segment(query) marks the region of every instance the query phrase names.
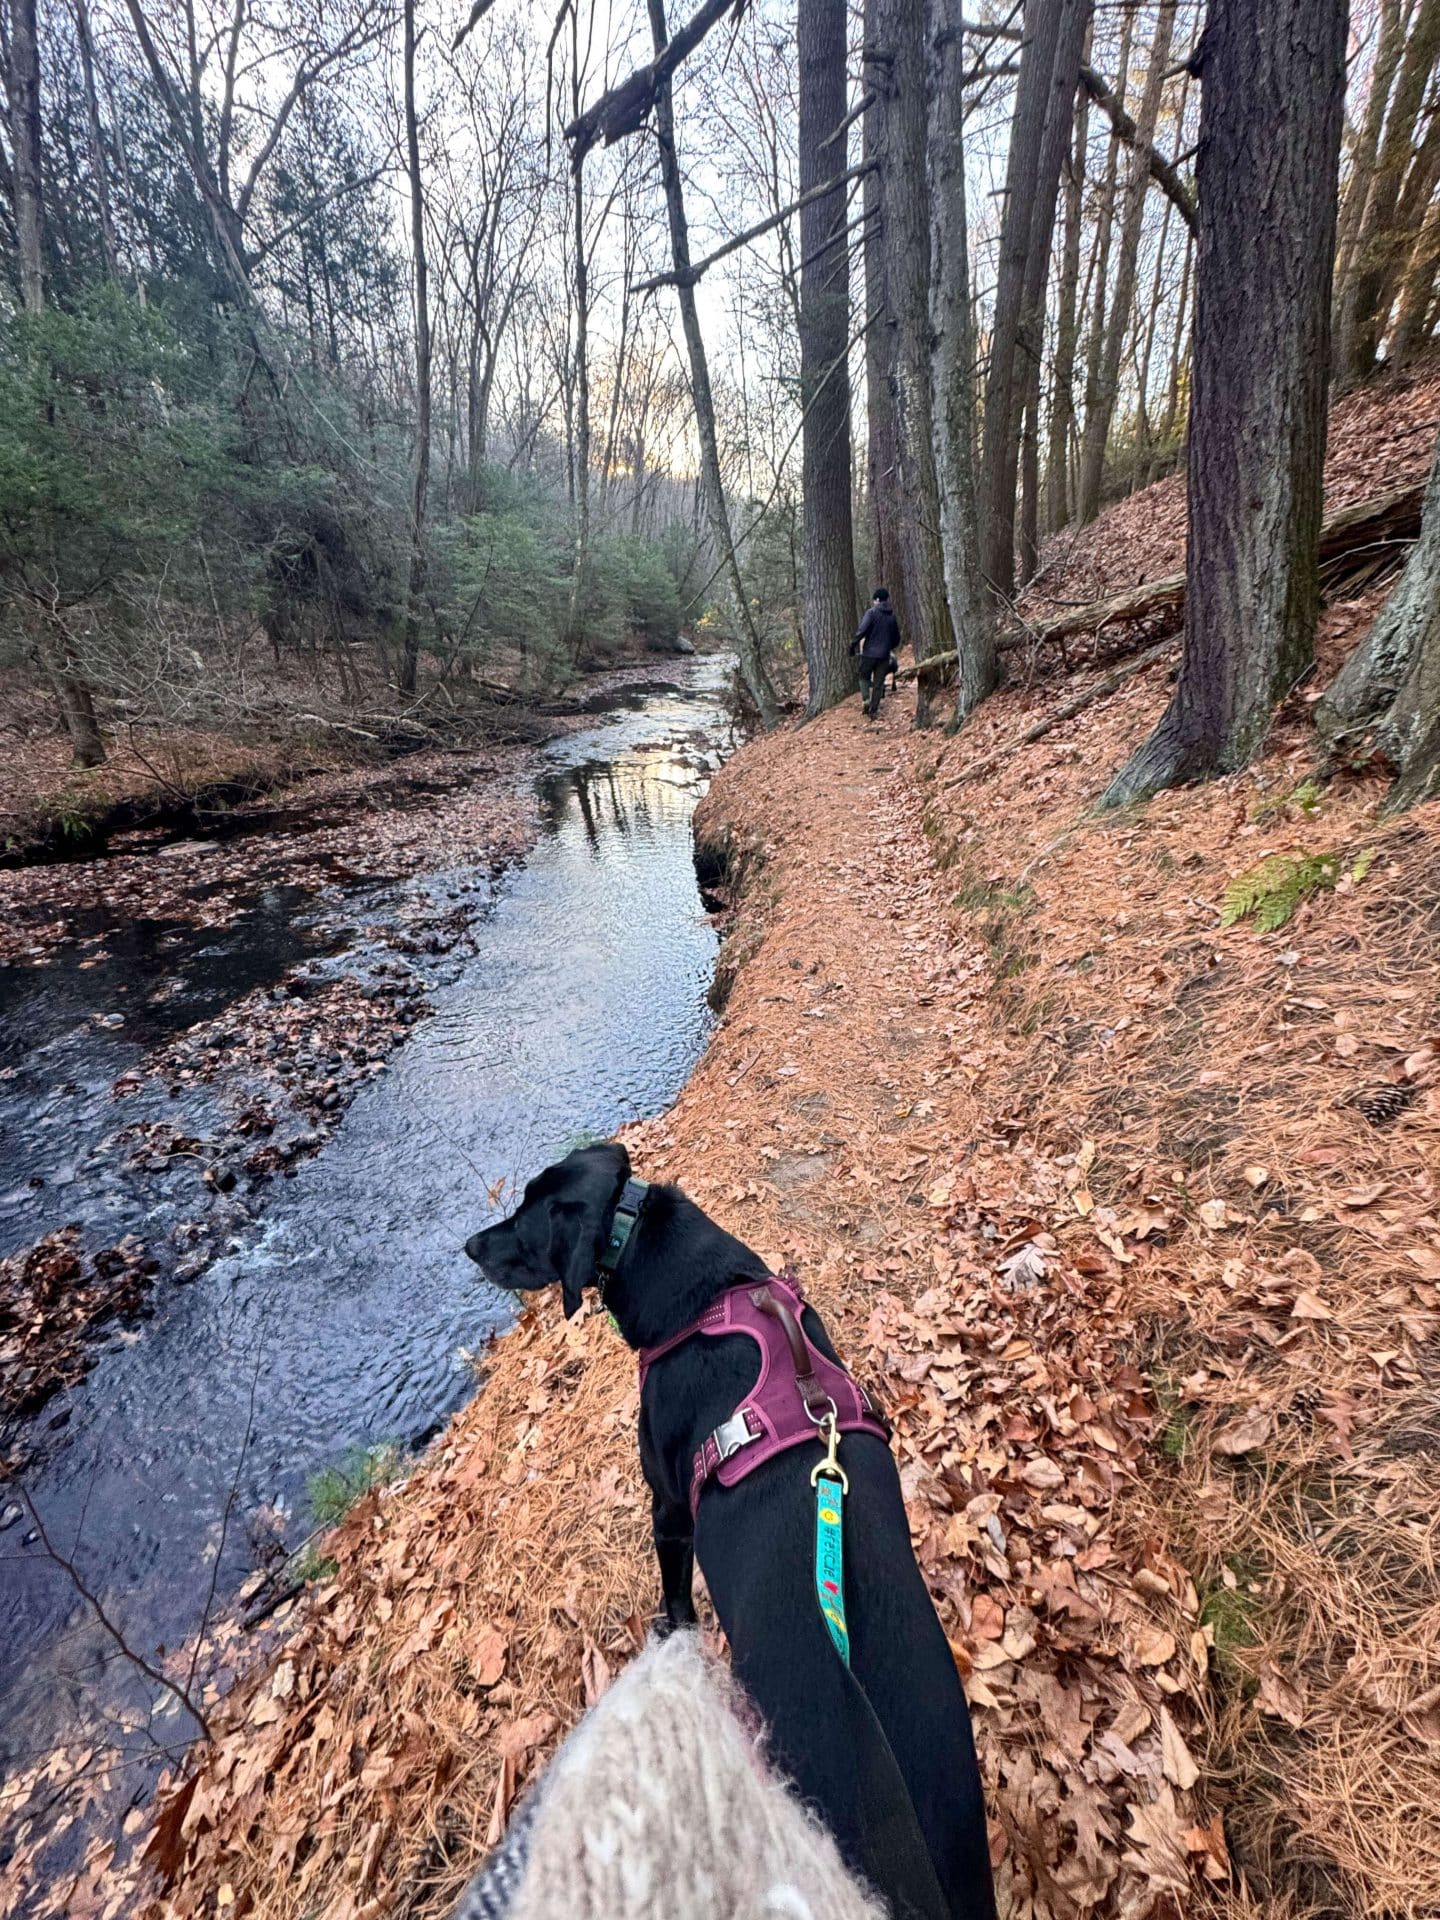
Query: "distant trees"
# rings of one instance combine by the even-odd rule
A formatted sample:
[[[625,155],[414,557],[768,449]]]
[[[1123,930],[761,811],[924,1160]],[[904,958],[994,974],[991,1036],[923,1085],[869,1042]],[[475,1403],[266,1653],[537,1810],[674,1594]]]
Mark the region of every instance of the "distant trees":
[[[1343,106],[1347,0],[1212,0],[1199,60],[1203,89],[1198,187],[1200,225],[1196,280],[1195,375],[1189,450],[1189,524],[1184,651],[1175,693],[1158,727],[1112,784],[1105,799],[1113,805],[1182,780],[1244,765],[1262,744],[1274,705],[1311,663],[1319,600],[1318,553],[1328,396],[1330,285],[1336,218],[1336,173]]]

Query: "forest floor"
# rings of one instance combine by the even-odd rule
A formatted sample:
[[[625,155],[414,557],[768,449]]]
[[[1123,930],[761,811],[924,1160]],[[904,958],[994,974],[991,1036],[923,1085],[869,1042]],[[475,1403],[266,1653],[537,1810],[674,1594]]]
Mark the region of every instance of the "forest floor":
[[[1100,818],[1088,808],[1164,706],[1171,667],[1159,660],[1035,742],[1020,737],[1093,674],[1008,689],[957,734],[912,731],[909,694],[867,728],[854,704],[744,747],[703,803],[700,833],[728,850],[734,909],[721,962],[729,999],[706,1056],[674,1108],[625,1135],[639,1174],[674,1181],[776,1265],[793,1260],[846,1355],[887,1395],[916,1545],[974,1708],[1004,1915],[1396,1914],[1432,1907],[1440,1778],[1440,1433],[1434,1402],[1440,1367],[1440,804],[1382,822],[1377,779],[1313,783],[1306,691],[1281,712],[1266,755],[1248,772]],[[99,1847],[78,1882],[54,1890],[57,1913],[355,1920],[442,1915],[555,1741],[642,1641],[657,1595],[637,1453],[635,1363],[594,1308],[568,1325],[548,1298],[485,1356],[481,1391],[402,1484],[366,1494],[328,1545],[337,1571],[284,1616],[280,1642],[214,1710],[217,1742],[161,1795],[144,1878]],[[1223,913],[1236,877],[1281,857],[1316,883],[1273,932]],[[1318,688],[1375,611],[1377,588],[1326,613]],[[24,1877],[24,1825],[8,1873]]]

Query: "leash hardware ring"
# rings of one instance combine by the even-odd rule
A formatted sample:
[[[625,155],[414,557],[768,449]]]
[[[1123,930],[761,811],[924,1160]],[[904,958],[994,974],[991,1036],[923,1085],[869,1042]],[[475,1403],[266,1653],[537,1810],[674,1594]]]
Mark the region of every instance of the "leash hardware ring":
[[[826,1458],[815,1465],[810,1477],[812,1487],[817,1486],[821,1476],[838,1482],[843,1493],[848,1494],[849,1488],[848,1477],[838,1461],[838,1451],[839,1437],[836,1413],[832,1403],[832,1410],[818,1423],[826,1433]]]

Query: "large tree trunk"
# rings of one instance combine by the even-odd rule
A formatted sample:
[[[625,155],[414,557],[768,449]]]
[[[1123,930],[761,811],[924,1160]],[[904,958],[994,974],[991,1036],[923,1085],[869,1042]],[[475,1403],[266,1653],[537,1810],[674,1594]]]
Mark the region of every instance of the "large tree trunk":
[[[875,102],[866,110],[885,119],[881,216],[889,309],[886,322],[894,336],[891,388],[900,492],[904,505],[900,533],[907,587],[906,626],[903,633],[917,661],[954,648],[941,537],[930,354],[930,237],[926,171],[927,105],[924,0],[877,0],[874,10],[875,45],[867,45]],[[916,721],[928,720],[928,683],[920,679]]]
[[[1343,375],[1360,379],[1374,368],[1393,297],[1395,278],[1423,211],[1423,203],[1406,219],[1400,202],[1414,153],[1414,140],[1440,52],[1440,0],[1418,0],[1401,58],[1374,175],[1357,241],[1353,287],[1345,311],[1347,360],[1340,368]]]
[[[682,325],[690,365],[692,394],[708,525],[727,592],[740,671],[765,727],[773,727],[779,716],[779,705],[762,661],[759,640],[740,574],[725,497],[708,366],[690,269],[689,235],[675,142],[671,80],[667,69],[654,91],[655,127],[663,190],[665,195]],[[657,65],[668,44],[664,0],[647,0]]]
[[[1074,364],[1078,338],[1078,299],[1086,144],[1088,139],[1089,94],[1083,89],[1077,91],[1073,143],[1064,183],[1064,219],[1054,361],[1052,375],[1047,472],[1047,527],[1052,533],[1061,529],[1069,519],[1070,483],[1070,445],[1075,426]]]
[[[39,50],[36,0],[12,0],[8,12],[8,40],[5,79],[12,151],[11,164],[13,205],[23,306],[29,315],[42,315],[46,304],[45,240]],[[70,639],[44,588],[34,594],[24,585],[22,615],[43,671],[52,688],[78,766],[91,769],[104,761],[105,751],[90,689],[77,667]]]
[[[856,624],[848,354],[849,320],[849,256],[845,189],[837,188],[800,209],[800,328],[803,482],[804,640],[809,686],[807,713],[814,715],[844,698],[855,686],[848,648]],[[802,196],[845,168],[845,146],[828,142],[846,115],[846,0],[805,0],[799,11],[799,188]]]
[[[1085,433],[1099,404],[1106,333],[1107,300],[1110,284],[1110,256],[1119,197],[1118,186],[1122,143],[1118,127],[1113,127],[1107,150],[1106,169],[1099,203],[1091,275],[1093,295],[1086,335],[1084,390],[1084,429]],[[1130,58],[1134,21],[1134,12],[1127,9],[1122,21],[1118,75],[1114,94],[1123,109],[1129,78]],[[1083,493],[1083,440],[1076,480],[1076,520],[1085,519]]]
[[[1086,416],[1082,446],[1078,519],[1083,525],[1095,517],[1101,500],[1105,456],[1119,391],[1121,360],[1132,311],[1149,173],[1144,151],[1152,148],[1176,14],[1177,0],[1160,0],[1137,124],[1137,144],[1131,151],[1122,207],[1119,252],[1096,390]]]
[[[1399,775],[1389,805],[1405,807],[1435,792],[1440,764],[1440,443],[1438,439],[1425,497],[1420,536],[1397,583],[1363,642],[1354,649],[1316,709],[1316,725],[1329,752],[1351,756],[1366,745],[1396,766]]]
[[[1030,374],[1025,355],[1037,302],[1033,293],[1039,249],[1048,265],[1051,229],[1085,22],[1075,31],[1078,14],[1088,19],[1091,0],[1029,0],[1009,149],[984,413],[983,478],[985,572],[994,593],[1005,602],[1013,597],[1015,582],[1014,544],[1019,427]],[[1060,94],[1064,94],[1064,128],[1054,127]],[[1065,86],[1072,40],[1074,74]],[[1053,153],[1053,179],[1048,164]]]
[[[903,630],[909,629],[909,599],[901,551],[897,461],[891,383],[896,333],[890,324],[883,224],[883,181],[887,160],[888,125],[884,116],[873,109],[863,115],[863,158],[873,169],[865,176],[863,189],[866,326],[865,345],[867,428],[867,493],[871,586],[887,584]],[[867,46],[876,44],[875,12],[880,0],[865,0],[864,41]]]
[[[1375,54],[1364,116],[1350,151],[1349,177],[1337,224],[1333,360],[1341,374],[1351,365],[1354,354],[1355,302],[1358,289],[1357,254],[1367,209],[1376,181],[1378,154],[1384,119],[1404,39],[1400,0],[1381,0]]]
[[[431,344],[428,297],[428,272],[415,93],[415,44],[414,0],[404,0],[404,106],[407,159],[410,182],[416,348],[417,432],[411,508],[411,543],[402,657],[399,680],[401,693],[414,696],[417,682],[420,612],[426,573],[426,516],[431,454]]]
[[[1311,663],[1319,598],[1318,545],[1321,528],[1333,248],[1347,20],[1347,0],[1213,0],[1199,56],[1203,89],[1197,186],[1199,201],[1194,390],[1189,447],[1189,521],[1184,655],[1177,687],[1160,725],[1107,790],[1107,805],[1248,762],[1263,742],[1273,706]]]
[[[963,142],[963,26],[960,0],[930,0],[927,40],[930,61],[928,147],[931,248],[929,298],[931,377],[939,521],[946,592],[957,655],[957,718],[962,718],[992,691],[998,675],[994,625],[981,574],[974,466],[974,349],[970,319],[970,283]]]

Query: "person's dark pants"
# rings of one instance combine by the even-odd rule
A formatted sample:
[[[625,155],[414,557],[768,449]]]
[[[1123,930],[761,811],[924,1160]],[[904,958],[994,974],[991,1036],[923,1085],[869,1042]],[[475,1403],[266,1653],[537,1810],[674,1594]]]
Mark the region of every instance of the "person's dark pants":
[[[859,675],[862,704],[871,717],[878,715],[882,699],[885,679],[888,668],[888,656],[882,656],[877,658],[861,658],[859,665]]]

